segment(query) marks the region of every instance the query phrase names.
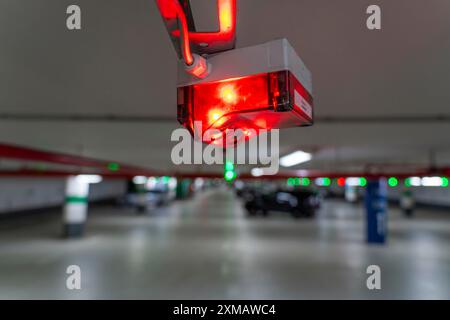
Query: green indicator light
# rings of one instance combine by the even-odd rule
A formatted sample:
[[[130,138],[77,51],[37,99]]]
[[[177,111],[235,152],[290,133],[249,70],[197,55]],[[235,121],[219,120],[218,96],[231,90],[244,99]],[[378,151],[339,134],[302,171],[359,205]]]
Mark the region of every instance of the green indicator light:
[[[441,180],[442,180],[441,185],[443,187],[448,187],[449,183],[449,179],[446,177],[442,177]]]
[[[111,162],[113,163],[108,163],[107,168],[109,169],[107,170],[114,171],[118,171],[120,169],[120,165],[117,163]]]
[[[363,177],[361,179],[360,177],[359,183],[361,187],[365,187],[367,184],[367,179]]]
[[[294,186],[295,183],[294,178],[288,178],[287,181],[287,185],[290,186]]]
[[[305,186],[309,186],[310,184],[310,179],[308,178],[302,178],[301,181],[301,185]]]
[[[225,171],[232,171],[234,170],[234,166],[232,162],[230,161],[226,161],[225,166]]]
[[[225,177],[225,180],[229,182],[233,180],[235,177],[235,172],[231,171],[226,171],[225,174],[224,179]]]
[[[236,172],[234,170],[234,164],[230,161],[226,161],[224,167],[224,179],[228,182],[230,182],[236,178],[237,176]]]
[[[404,181],[404,185],[407,187],[411,187],[411,183],[410,178],[406,178]]]
[[[299,177],[295,177],[297,178],[294,178],[294,182],[295,180],[294,185],[296,186],[300,186],[301,184],[301,179]]]
[[[327,177],[326,177],[322,179],[322,185],[325,186],[330,186],[331,184],[331,179]]]
[[[163,183],[165,183],[165,184],[169,182],[170,178],[171,177],[165,176],[163,176],[162,179]]]
[[[390,177],[388,180],[388,183],[390,187],[396,187],[398,184],[398,179],[394,177]]]

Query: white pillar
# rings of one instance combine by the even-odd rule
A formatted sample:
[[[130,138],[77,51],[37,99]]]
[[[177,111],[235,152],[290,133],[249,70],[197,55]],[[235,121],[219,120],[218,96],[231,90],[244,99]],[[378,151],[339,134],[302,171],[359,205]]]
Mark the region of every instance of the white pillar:
[[[345,200],[351,203],[355,203],[358,199],[357,188],[354,186],[346,185],[345,188]]]
[[[66,185],[65,203],[63,215],[64,227],[64,235],[67,237],[81,237],[83,233],[85,223],[87,216],[88,201],[89,185],[88,181],[80,176],[71,176],[67,178]]]
[[[400,206],[405,216],[409,218],[413,216],[413,215],[415,204],[414,196],[411,190],[404,190],[401,192],[400,199]]]

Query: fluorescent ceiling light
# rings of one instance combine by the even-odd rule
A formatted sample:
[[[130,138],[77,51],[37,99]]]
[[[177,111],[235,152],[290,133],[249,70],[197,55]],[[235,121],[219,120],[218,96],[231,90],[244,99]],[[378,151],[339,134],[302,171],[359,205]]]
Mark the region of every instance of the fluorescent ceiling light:
[[[155,188],[157,184],[157,178],[155,177],[148,177],[146,184],[146,187],[151,190]],[[139,180],[145,181],[143,180],[141,176],[140,178],[137,178],[136,181],[140,182]],[[134,182],[134,178],[132,183],[139,184]]]
[[[202,178],[196,178],[194,182],[195,187],[198,189],[202,188],[204,184],[204,179]]]
[[[409,179],[411,186],[421,186],[421,184],[422,182],[420,177],[410,177]]]
[[[132,181],[133,181],[134,184],[146,184],[148,178],[144,176],[135,176]]]
[[[173,190],[174,189],[176,188],[177,184],[177,179],[175,177],[171,177],[169,180],[168,185],[169,189]]]
[[[285,167],[289,167],[293,166],[310,161],[312,159],[312,155],[309,153],[304,152],[299,150],[299,151],[294,152],[281,158],[280,161],[281,166]]]
[[[85,183],[92,184],[98,183],[102,181],[102,177],[100,175],[96,175],[82,174],[83,175],[78,175],[77,178],[78,179]]]
[[[264,170],[261,168],[253,168],[251,171],[252,176],[256,177],[260,177],[260,176],[264,175]]]
[[[358,177],[351,177],[347,178],[345,182],[346,184],[346,185],[354,187],[356,186],[360,186],[360,178]]]
[[[435,187],[442,186],[443,182],[443,179],[440,177],[423,177],[421,180],[421,184],[422,186],[431,187]]]

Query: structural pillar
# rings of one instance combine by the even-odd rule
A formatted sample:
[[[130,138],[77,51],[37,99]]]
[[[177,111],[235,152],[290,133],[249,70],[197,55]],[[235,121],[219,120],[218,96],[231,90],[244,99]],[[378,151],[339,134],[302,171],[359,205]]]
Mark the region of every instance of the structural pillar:
[[[188,198],[189,196],[189,191],[191,183],[192,182],[188,179],[183,179],[178,182],[176,188],[176,199],[182,200]]]
[[[353,203],[357,202],[358,198],[357,188],[354,186],[346,185],[345,188],[345,198],[347,202]]]
[[[401,193],[400,198],[400,206],[403,212],[406,217],[410,218],[412,217],[414,212],[415,202],[413,194],[411,190],[405,190]]]
[[[84,227],[86,221],[88,204],[89,183],[80,176],[71,176],[67,178],[66,185],[66,195],[63,215],[64,225],[64,237],[71,238],[80,237],[83,235]]]
[[[367,216],[366,223],[367,221],[367,243],[373,243],[384,244],[387,236],[387,184],[385,179],[380,179],[376,180],[372,180],[367,183],[366,190],[365,204]]]

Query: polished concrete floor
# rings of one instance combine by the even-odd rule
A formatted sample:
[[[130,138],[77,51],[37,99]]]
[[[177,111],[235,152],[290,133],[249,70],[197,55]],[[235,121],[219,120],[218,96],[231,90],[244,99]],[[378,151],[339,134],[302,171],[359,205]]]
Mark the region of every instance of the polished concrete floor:
[[[414,219],[406,220],[394,209],[390,210],[389,241],[385,246],[369,245],[365,243],[363,208],[336,201],[327,201],[316,219],[294,220],[282,214],[274,214],[267,218],[246,218],[240,204],[231,192],[219,188],[199,194],[194,199],[174,203],[149,215],[137,216],[133,210],[110,207],[95,208],[91,210],[85,237],[79,240],[62,240],[59,236],[61,228],[60,215],[51,214],[14,221],[0,221],[0,299],[53,299],[224,299],[391,299],[450,299],[450,212],[420,211]],[[77,292],[66,289],[66,267],[73,264],[80,265],[82,289]],[[366,286],[366,267],[372,264],[381,266],[382,290],[368,290]]]

